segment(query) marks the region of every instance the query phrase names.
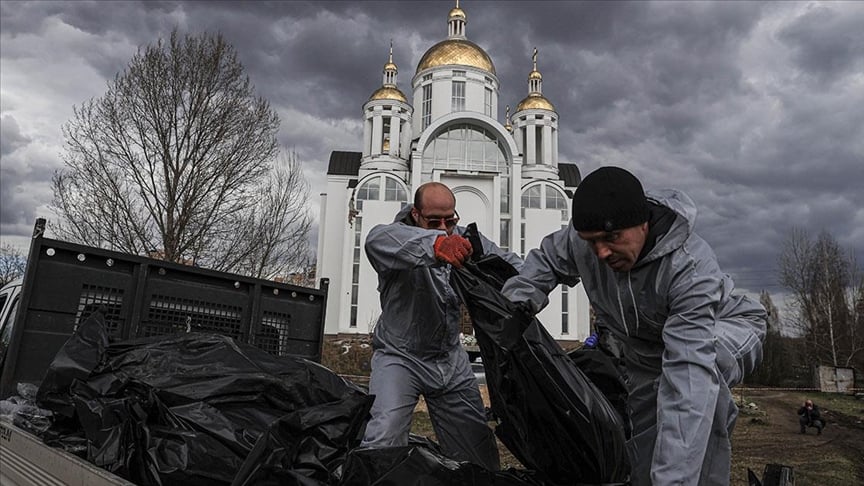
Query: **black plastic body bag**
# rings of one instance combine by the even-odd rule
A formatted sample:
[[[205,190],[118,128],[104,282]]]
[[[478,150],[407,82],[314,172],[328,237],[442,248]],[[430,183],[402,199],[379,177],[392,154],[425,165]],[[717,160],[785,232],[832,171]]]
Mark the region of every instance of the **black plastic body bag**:
[[[570,359],[536,318],[531,317],[500,293],[503,283],[517,272],[497,255],[482,256],[451,273],[451,284],[460,295],[469,312],[484,365],[492,410],[498,419],[496,435],[525,466],[538,472],[547,483],[564,485],[624,483],[628,479],[629,469],[625,447],[625,431],[622,418],[603,394]]]
[[[348,450],[358,444],[374,397],[320,365],[301,358],[273,356],[255,347],[219,335],[192,333],[133,340],[110,344],[104,331],[104,318],[98,311],[84,322],[57,355],[41,384],[38,398],[41,405],[55,412],[56,421],[42,437],[47,444],[61,447],[139,485],[226,485],[277,484],[335,484]]]

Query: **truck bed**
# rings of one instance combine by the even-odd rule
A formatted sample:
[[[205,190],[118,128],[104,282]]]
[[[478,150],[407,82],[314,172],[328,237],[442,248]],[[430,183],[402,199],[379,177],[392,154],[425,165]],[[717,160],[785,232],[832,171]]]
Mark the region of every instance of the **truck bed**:
[[[108,334],[113,341],[191,331],[219,333],[256,346],[274,355],[293,355],[320,362],[328,281],[322,278],[319,290],[172,263],[37,236],[32,241],[18,309],[0,379],[0,400],[14,394],[18,382],[39,383],[53,357],[81,322],[98,308],[105,314]]]
[[[3,450],[0,454],[0,485],[7,486],[39,485],[44,486],[134,486],[134,484],[62,450],[46,446],[39,438],[11,424],[0,421],[0,446]]]
[[[17,393],[17,383],[39,384],[55,355],[79,325],[98,309],[105,315],[106,330],[112,341],[194,331],[226,335],[276,355],[290,355],[320,362],[323,337],[328,281],[322,278],[318,289],[298,286],[161,261],[42,237],[45,220],[39,220],[31,244],[26,273],[19,293],[16,287],[0,316],[0,345],[6,353],[0,353],[0,400]],[[0,486],[48,486],[53,485],[92,486],[133,484],[74,455],[45,445],[39,438],[0,418]]]

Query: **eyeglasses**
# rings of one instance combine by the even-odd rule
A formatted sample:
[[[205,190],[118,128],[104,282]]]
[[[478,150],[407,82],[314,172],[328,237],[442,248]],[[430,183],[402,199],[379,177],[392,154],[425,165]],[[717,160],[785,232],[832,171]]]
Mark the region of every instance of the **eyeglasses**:
[[[459,221],[459,217],[458,212],[454,211],[455,215],[449,218],[442,218],[438,217],[434,218],[428,218],[418,211],[418,215],[425,220],[430,227],[435,228],[440,227],[442,223],[448,228],[454,227]]]

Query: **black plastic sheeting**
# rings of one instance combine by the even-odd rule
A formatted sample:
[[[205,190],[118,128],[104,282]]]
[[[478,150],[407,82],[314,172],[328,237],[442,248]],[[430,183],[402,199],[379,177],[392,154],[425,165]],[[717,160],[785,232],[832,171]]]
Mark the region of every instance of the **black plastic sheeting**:
[[[42,438],[48,443],[79,452],[82,441],[86,444],[84,458],[139,485],[181,485],[256,484],[240,478],[243,473],[252,481],[266,473],[261,456],[279,454],[279,449],[260,439],[273,427],[288,427],[291,431],[292,443],[284,445],[288,451],[278,467],[291,470],[304,479],[282,484],[320,484],[304,480],[309,477],[327,484],[333,481],[330,471],[339,468],[350,448],[357,446],[373,397],[320,365],[300,358],[278,357],[220,335],[193,333],[108,344],[101,314],[96,313],[85,321],[56,357],[39,389],[39,403],[61,418]]]
[[[457,462],[443,456],[435,442],[412,436],[409,446],[376,449],[358,448],[374,396],[319,365],[299,358],[275,357],[254,347],[218,335],[194,333],[110,343],[104,332],[104,317],[97,311],[80,326],[52,362],[36,397],[26,388],[27,395],[5,403],[18,424],[41,436],[47,444],[64,449],[139,485],[326,486],[453,486],[544,486],[531,471],[491,471],[467,462]]]
[[[627,391],[623,371],[623,364],[616,364],[617,360],[600,349],[594,348],[578,348],[566,353],[570,359],[590,380],[600,391],[618,413],[624,425],[625,437],[629,437],[629,424],[627,410]]]
[[[497,256],[489,255],[468,263],[461,269],[451,273],[451,282],[465,303],[471,317],[484,365],[492,410],[499,421],[495,433],[512,453],[528,468],[542,473],[542,480],[549,484],[597,484],[622,483],[628,480],[629,469],[625,447],[625,430],[621,416],[603,394],[563,351],[537,319],[526,314],[519,305],[511,302],[499,293],[504,281],[515,273],[514,268]]]

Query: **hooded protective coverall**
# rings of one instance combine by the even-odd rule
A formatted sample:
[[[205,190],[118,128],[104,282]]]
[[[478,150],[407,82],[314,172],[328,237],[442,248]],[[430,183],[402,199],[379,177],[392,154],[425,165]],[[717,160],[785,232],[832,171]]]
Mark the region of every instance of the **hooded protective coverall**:
[[[399,212],[394,223],[376,226],[370,230],[365,245],[367,257],[378,275],[382,312],[373,332],[373,353],[370,392],[375,398],[363,443],[366,447],[406,445],[412,416],[420,394],[424,395],[437,438],[445,454],[456,460],[468,460],[492,470],[500,469],[495,438],[486,422],[484,407],[472,369],[459,338],[462,315],[459,298],[449,284],[451,266],[436,260],[433,244],[446,231],[420,228],[414,225],[410,215],[412,206],[408,205]],[[481,236],[484,253],[497,254],[517,268],[521,268],[522,260],[513,253],[506,253],[491,241]],[[461,235],[465,229],[457,226],[452,233]]]
[[[628,408],[632,435],[627,445],[631,463],[631,485],[729,485],[731,450],[729,439],[738,411],[729,390],[761,361],[767,314],[761,305],[745,296],[733,295],[733,280],[720,269],[714,253],[707,243],[692,231],[697,211],[691,198],[676,190],[646,194],[652,206],[649,227],[650,247],[628,272],[617,273],[596,257],[590,245],[579,237],[572,225],[546,236],[539,248],[531,251],[519,275],[508,280],[502,292],[514,302],[528,302],[536,311],[548,303],[547,294],[560,283],[572,286],[581,280],[596,314],[602,344],[608,350],[618,349],[628,385]],[[668,227],[662,234],[650,235],[652,221],[659,212],[665,213]]]

